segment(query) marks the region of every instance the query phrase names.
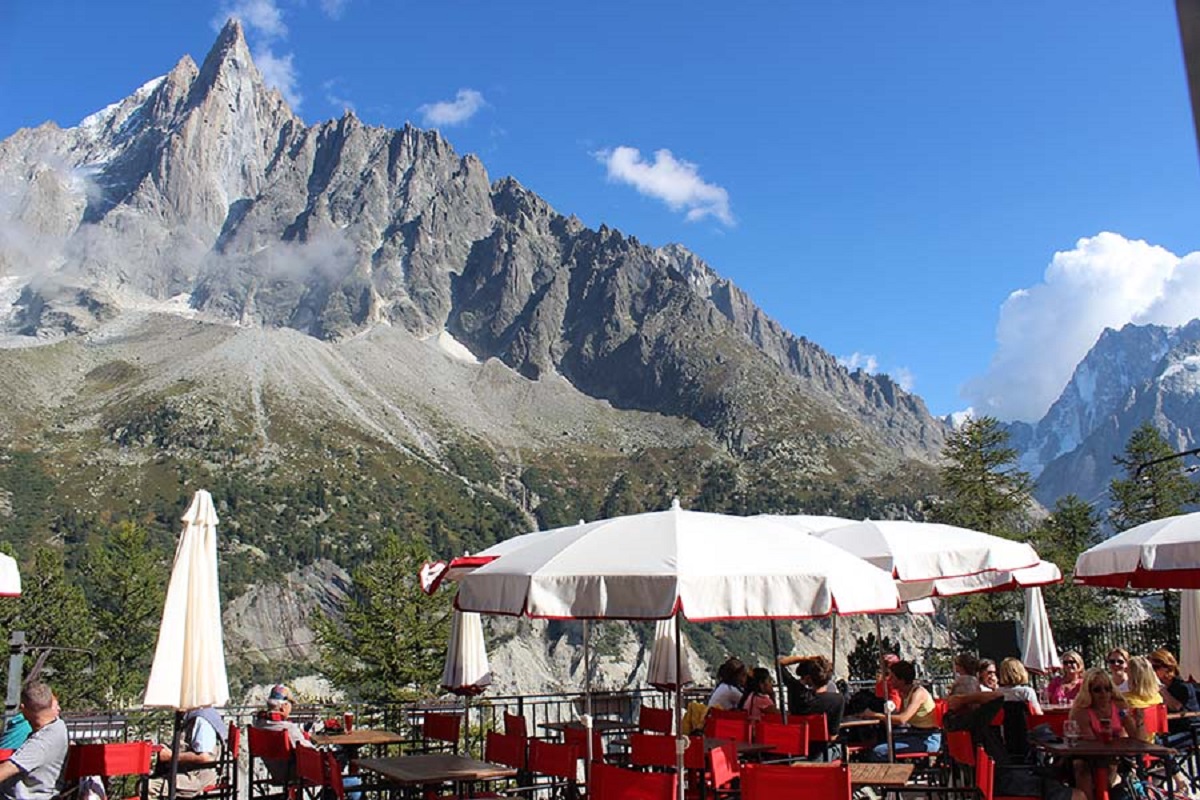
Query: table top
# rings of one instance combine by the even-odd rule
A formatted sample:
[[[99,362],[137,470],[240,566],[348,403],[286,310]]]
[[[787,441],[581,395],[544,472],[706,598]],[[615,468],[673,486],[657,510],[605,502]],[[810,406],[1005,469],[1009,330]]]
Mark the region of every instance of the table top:
[[[1175,712],[1169,712],[1167,715],[1168,720],[1200,718],[1200,712],[1190,711],[1177,711]]]
[[[873,726],[881,724],[883,720],[863,717],[844,717],[840,723],[840,728],[847,728]]]
[[[606,719],[593,719],[593,730],[601,734],[624,733],[632,733],[640,730],[636,724]],[[584,726],[582,722],[577,720],[541,723],[539,727],[549,730],[562,732],[568,729],[583,730]]]
[[[1062,741],[1036,742],[1036,746],[1053,755],[1067,757],[1073,756],[1089,758],[1128,756],[1139,756],[1143,755],[1160,757],[1176,755],[1174,750],[1164,746],[1129,737],[1120,737],[1106,743],[1093,739],[1081,739],[1072,744]]]
[[[853,787],[868,786],[873,786],[885,788],[899,788],[907,785],[915,768],[915,764],[899,763],[849,762],[851,782]],[[791,766],[802,767],[810,767],[829,766],[818,762],[796,762]]]
[[[416,786],[455,781],[477,781],[510,778],[516,775],[516,769],[455,754],[423,754],[382,758],[362,758],[354,761],[359,768],[378,773],[398,785]]]
[[[387,730],[365,729],[355,729],[347,733],[328,733],[314,734],[311,738],[314,744],[321,745],[336,745],[352,747],[368,745],[388,745],[404,743],[406,739],[399,734]]]

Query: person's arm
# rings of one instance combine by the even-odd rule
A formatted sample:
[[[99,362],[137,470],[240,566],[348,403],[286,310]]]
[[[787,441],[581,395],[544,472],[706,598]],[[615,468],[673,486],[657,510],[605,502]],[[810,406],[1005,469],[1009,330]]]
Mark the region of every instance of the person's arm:
[[[178,763],[180,767],[192,767],[205,765],[215,763],[217,759],[214,753],[198,753],[187,750],[181,750],[178,759]],[[161,763],[167,763],[172,757],[172,749],[164,744],[159,747],[159,759]]]
[[[811,658],[810,656],[792,655],[788,655],[786,656],[779,656],[777,659],[777,663],[782,666],[789,666]]]
[[[1145,738],[1144,718],[1145,714],[1145,709],[1138,709],[1138,713],[1134,714],[1132,709],[1126,708],[1119,710],[1119,714],[1123,731],[1130,738]]]
[[[906,724],[919,710],[925,698],[929,696],[927,691],[923,687],[919,687],[910,693],[908,704],[900,711],[891,715],[893,724]],[[885,715],[881,713],[875,712],[875,716],[880,719],[884,719]]]
[[[0,783],[6,782],[20,774],[22,770],[10,759],[0,762]]]
[[[1036,693],[1032,688],[1027,686],[1028,692],[1026,693],[1027,697],[1027,703],[1032,714],[1036,716],[1040,716],[1044,714],[1044,712],[1037,697]]]
[[[996,699],[997,694],[993,692],[981,692],[956,695],[952,695],[946,698],[947,704],[947,710],[954,710],[954,711],[979,705]]]

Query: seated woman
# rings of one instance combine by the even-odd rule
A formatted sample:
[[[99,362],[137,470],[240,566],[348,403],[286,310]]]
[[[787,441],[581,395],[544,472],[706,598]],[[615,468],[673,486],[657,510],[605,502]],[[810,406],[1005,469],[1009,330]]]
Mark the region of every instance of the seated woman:
[[[1128,713],[1127,702],[1116,688],[1111,675],[1102,669],[1090,669],[1085,674],[1082,687],[1072,706],[1070,717],[1078,725],[1082,739],[1102,739],[1140,736],[1141,732],[1133,715]],[[1079,758],[1072,763],[1076,787],[1080,789],[1088,800],[1094,800],[1095,794],[1093,775],[1097,770],[1097,762]],[[1115,764],[1100,767],[1106,776],[1107,783],[1111,787],[1116,776]]]
[[[978,661],[978,675],[981,691],[988,692],[998,691],[999,687],[998,678],[998,671],[996,663],[990,659],[985,658]]]
[[[774,701],[774,684],[770,671],[762,666],[754,669],[746,684],[745,690],[736,707],[747,712],[747,719],[753,724],[761,720],[763,712],[772,712],[777,710]]]
[[[1130,659],[1128,666],[1128,689],[1123,695],[1145,741],[1153,741],[1154,735],[1146,728],[1146,709],[1163,704],[1163,698],[1159,690],[1159,683],[1149,660],[1141,656],[1135,656]]]
[[[980,683],[978,678],[979,660],[972,652],[960,652],[953,661],[954,679],[949,695],[960,695],[973,694],[980,691]]]
[[[1200,712],[1200,702],[1194,685],[1182,679],[1179,674],[1179,665],[1174,655],[1164,648],[1155,651],[1148,656],[1150,664],[1161,684],[1160,693],[1169,712]],[[1169,721],[1169,733],[1173,736],[1177,734],[1185,734],[1190,738],[1190,731],[1195,719],[1182,718]]]
[[[737,657],[730,657],[719,666],[717,674],[718,683],[709,698],[707,704],[708,708],[716,708],[724,710],[733,710],[741,700],[745,683],[747,679],[747,670],[744,664]]]
[[[909,752],[937,752],[941,748],[942,732],[936,725],[934,715],[935,703],[928,690],[916,682],[915,666],[909,661],[898,661],[890,666],[890,681],[901,694],[902,702],[898,711],[890,715],[893,725],[907,726],[893,733],[893,742],[896,753]],[[889,757],[887,743],[883,742],[871,751],[870,761],[887,761]],[[882,719],[886,718],[885,713],[867,712],[866,716]]]
[[[999,690],[1004,696],[1006,701],[1026,703],[1032,715],[1042,715],[1043,711],[1038,700],[1036,693],[1031,687],[1028,673],[1024,665],[1018,658],[1008,657],[1003,660],[998,671]]]
[[[1062,674],[1053,678],[1047,688],[1047,700],[1050,705],[1066,705],[1072,702],[1078,693],[1082,685],[1083,673],[1083,658],[1079,653],[1073,650],[1068,650],[1062,654],[1061,660],[1062,666]]]

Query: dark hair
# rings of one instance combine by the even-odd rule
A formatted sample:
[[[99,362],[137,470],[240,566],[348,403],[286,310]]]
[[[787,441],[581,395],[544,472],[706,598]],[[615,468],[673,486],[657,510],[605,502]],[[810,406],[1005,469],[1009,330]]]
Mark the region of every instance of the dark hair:
[[[21,705],[30,712],[36,712],[50,708],[53,701],[53,692],[47,684],[37,681],[26,683],[21,692]]]
[[[954,660],[954,664],[961,669],[964,673],[974,676],[979,672],[981,662],[975,654],[968,652],[961,652]]]
[[[730,657],[719,666],[717,673],[718,683],[722,683],[736,685],[738,677],[745,671],[746,667],[737,657]]]
[[[805,659],[797,663],[795,670],[798,677],[802,679],[807,679],[816,686],[825,686],[833,676],[833,666],[829,659],[822,655],[817,655]]]
[[[772,679],[771,671],[764,667],[757,667],[752,672],[748,680],[743,694],[738,703],[737,708],[743,708],[750,698],[754,695],[772,696],[770,692],[765,685]]]
[[[909,661],[900,660],[890,666],[890,672],[896,678],[906,683],[914,683],[916,679],[916,672],[914,664]]]

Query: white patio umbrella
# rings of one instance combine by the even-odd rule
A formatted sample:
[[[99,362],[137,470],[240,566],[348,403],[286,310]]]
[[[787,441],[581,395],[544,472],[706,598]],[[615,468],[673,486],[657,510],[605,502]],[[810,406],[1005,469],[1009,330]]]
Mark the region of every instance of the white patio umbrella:
[[[1043,673],[1062,668],[1061,662],[1059,658],[1041,590],[1036,586],[1024,590],[1025,609],[1024,634],[1021,652],[1022,662],[1030,670]]]
[[[1035,566],[1014,570],[1000,570],[976,573],[972,575],[928,581],[903,581],[899,583],[901,596],[905,601],[933,597],[947,597],[979,593],[1034,588],[1062,582],[1062,571],[1052,562],[1040,561]]]
[[[681,510],[677,500],[668,511],[631,515],[528,535],[527,543],[462,577],[456,602],[458,609],[488,613],[562,619],[664,619],[678,615],[694,620],[811,618],[832,613],[861,613],[894,610],[900,603],[891,575],[811,536],[798,536],[793,528],[768,520]],[[681,711],[680,694],[676,690],[676,719]],[[683,775],[681,751],[678,774]],[[676,638],[677,665],[680,644]]]
[[[1075,583],[1114,588],[1167,589],[1200,589],[1200,513],[1190,513],[1151,521],[1122,532],[1088,549],[1076,558]]]
[[[0,553],[0,597],[17,597],[21,595],[21,582],[19,570],[16,560],[10,556]]]
[[[673,691],[678,687],[693,683],[693,677],[686,660],[677,661],[676,641],[682,634],[677,631],[678,623],[675,617],[657,621],[647,671],[647,683],[660,691]]]
[[[169,797],[174,800],[182,718],[185,711],[206,706],[223,706],[230,698],[224,657],[217,562],[216,527],[218,520],[210,494],[202,489],[196,492],[183,520],[184,526],[177,548],[168,587],[156,648],[144,701],[145,706],[176,709]]]
[[[1181,591],[1181,615],[1179,671],[1182,678],[1189,681],[1200,679],[1200,590],[1189,589]]]

